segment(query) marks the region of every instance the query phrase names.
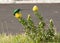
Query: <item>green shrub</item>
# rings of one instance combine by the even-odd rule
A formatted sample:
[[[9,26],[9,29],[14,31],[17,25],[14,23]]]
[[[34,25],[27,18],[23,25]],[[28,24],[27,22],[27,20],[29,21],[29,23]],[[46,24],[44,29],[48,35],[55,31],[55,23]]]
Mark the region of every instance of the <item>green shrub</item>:
[[[46,23],[44,21],[43,17],[39,14],[38,9],[38,7],[36,6],[33,7],[33,12],[40,21],[39,21],[38,25],[34,25],[34,22],[33,22],[31,17],[29,13],[27,19],[23,18],[21,12],[18,12],[22,10],[21,9],[17,9],[14,11],[14,15],[18,20],[24,27],[25,33],[23,34],[11,35],[12,34],[7,35],[4,33],[0,34],[0,43],[60,43],[60,34],[55,34],[55,31],[53,21],[54,20],[50,19],[49,24],[47,29],[45,29]]]
[[[39,12],[38,12],[38,7],[35,5],[33,8],[33,9],[32,8],[33,12],[40,21],[36,27],[36,25],[34,25],[34,22],[32,20],[31,16],[30,16],[30,14],[28,15],[27,20],[24,18],[20,16],[19,16],[19,14],[16,14],[16,13],[19,13],[19,11],[21,11],[20,9],[15,10],[16,13],[14,13],[16,18],[18,18],[19,22],[24,26],[25,29],[25,35],[26,35],[34,41],[34,43],[40,43],[40,41],[53,41],[55,37],[55,30],[54,30],[54,24],[53,24],[53,20],[52,19],[50,19],[50,22],[47,30],[45,29],[46,23],[44,21],[43,17],[41,16],[41,14],[39,14]],[[18,11],[18,12],[17,12]],[[20,12],[21,13],[21,12]],[[21,14],[20,15],[21,15]]]

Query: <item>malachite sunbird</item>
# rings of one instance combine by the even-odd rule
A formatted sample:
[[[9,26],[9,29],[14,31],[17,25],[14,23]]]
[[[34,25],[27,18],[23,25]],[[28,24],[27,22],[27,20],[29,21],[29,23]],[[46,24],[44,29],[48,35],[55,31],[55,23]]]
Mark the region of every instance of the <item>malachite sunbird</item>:
[[[20,13],[21,9],[15,9],[13,13],[13,15],[17,18],[21,18],[22,16],[21,11]]]

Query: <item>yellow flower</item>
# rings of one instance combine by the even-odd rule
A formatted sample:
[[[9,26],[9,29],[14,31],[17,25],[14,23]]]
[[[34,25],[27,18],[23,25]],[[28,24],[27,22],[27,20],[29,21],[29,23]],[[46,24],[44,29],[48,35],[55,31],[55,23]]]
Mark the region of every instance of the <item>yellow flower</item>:
[[[38,7],[35,5],[33,8],[34,13],[36,11],[38,11]]]
[[[15,16],[17,18],[21,18],[22,16],[22,14],[20,13],[16,13]]]

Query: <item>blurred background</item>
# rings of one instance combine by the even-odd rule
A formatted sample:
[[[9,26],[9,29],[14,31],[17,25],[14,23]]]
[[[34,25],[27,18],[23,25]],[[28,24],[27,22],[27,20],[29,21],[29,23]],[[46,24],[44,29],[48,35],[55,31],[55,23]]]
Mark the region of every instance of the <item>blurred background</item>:
[[[52,17],[54,24],[54,28],[59,34],[60,30],[60,4],[51,4],[53,3],[49,4],[39,4],[35,3],[37,4],[0,4],[0,33],[5,33],[10,34],[8,33],[15,34],[24,33],[24,28],[13,15],[13,11],[18,8],[25,9],[27,9],[22,11],[22,13],[24,18],[26,19],[28,14],[31,14],[32,20],[34,21],[35,25],[37,25],[39,21],[33,13],[32,11],[32,7],[35,5],[37,5],[39,7],[39,11],[44,18],[44,21],[48,24],[46,24],[48,27],[49,21]],[[27,10],[28,8],[30,10]]]

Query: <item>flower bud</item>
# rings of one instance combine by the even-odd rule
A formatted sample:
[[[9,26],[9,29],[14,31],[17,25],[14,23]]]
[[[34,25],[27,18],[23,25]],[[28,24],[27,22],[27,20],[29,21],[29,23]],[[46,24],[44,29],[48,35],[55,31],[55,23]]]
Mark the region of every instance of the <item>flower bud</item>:
[[[22,14],[20,13],[16,13],[15,16],[17,18],[21,18],[22,16]]]
[[[30,14],[28,14],[27,20],[31,19],[30,18]]]
[[[34,13],[35,12],[38,11],[38,7],[35,5],[33,8]]]
[[[50,19],[50,23],[54,20]]]

